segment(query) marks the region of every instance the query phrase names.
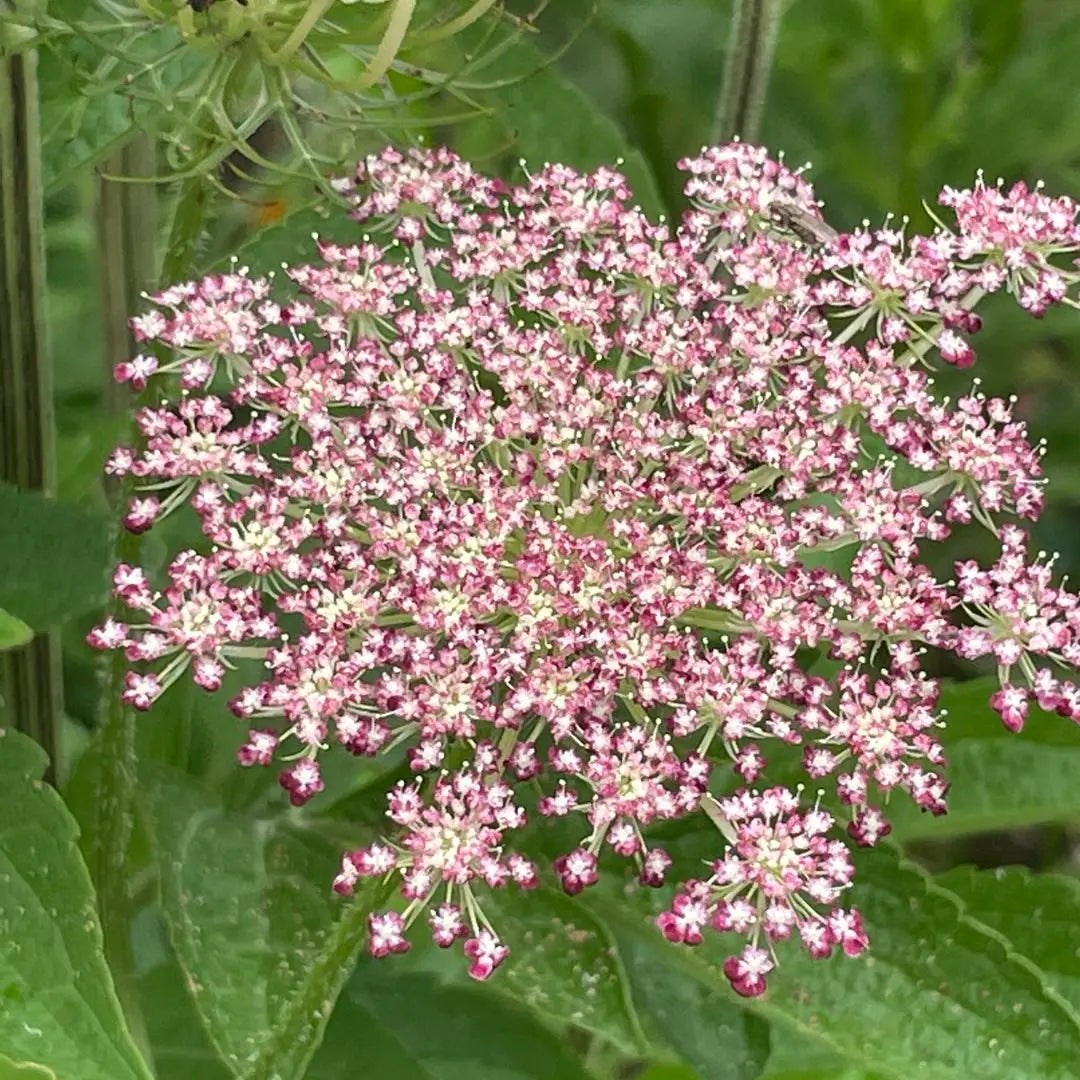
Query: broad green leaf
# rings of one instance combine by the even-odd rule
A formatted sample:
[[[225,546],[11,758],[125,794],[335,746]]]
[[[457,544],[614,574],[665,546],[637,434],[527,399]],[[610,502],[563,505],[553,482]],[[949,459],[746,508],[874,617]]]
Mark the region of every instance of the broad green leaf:
[[[15,1062],[0,1053],[0,1080],[58,1080],[56,1073],[49,1069],[38,1064],[26,1062]]]
[[[338,861],[338,849],[311,834],[289,826],[283,817],[265,818],[227,813],[216,799],[181,774],[156,769],[150,793],[161,876],[162,905],[172,944],[210,1038],[237,1078],[299,1080],[318,1045],[338,994],[350,972],[367,933],[364,897],[345,903],[329,889]]]
[[[209,1041],[195,1011],[181,971],[177,964],[171,960],[155,966],[140,976],[138,988],[152,1049],[157,1080],[190,1080],[194,1071],[200,1080],[229,1080],[230,1073]]]
[[[764,1017],[818,1039],[854,1064],[893,1080],[1032,1080],[1072,1080],[1080,1053],[1080,1029],[1035,968],[1015,957],[1004,938],[964,915],[960,901],[889,850],[880,848],[860,853],[852,901],[862,912],[872,945],[866,955],[855,960],[838,954],[828,961],[815,960],[792,944],[780,949],[779,969],[770,975],[767,995],[748,1004]],[[600,893],[588,901],[621,933],[657,934],[652,922],[663,901],[641,891],[616,896]],[[718,992],[725,984],[721,969],[724,956],[740,944],[712,937],[695,949],[670,946],[668,963]]]
[[[71,505],[55,502],[35,492],[22,491],[7,485],[0,485],[0,606],[38,630],[87,611],[99,604],[106,594],[110,557],[107,522]]]
[[[442,986],[431,975],[395,973],[393,958],[363,962],[339,1001],[322,1046],[311,1065],[307,1080],[353,1080],[362,1074],[381,1080],[586,1080],[588,1073],[567,1046],[565,1038],[543,1026],[530,1014],[484,986]]]
[[[13,1061],[29,1061],[52,1070],[64,1080],[149,1080],[150,1075],[127,1032],[103,953],[102,936],[89,875],[76,847],[77,827],[54,790],[40,780],[46,764],[45,754],[34,742],[17,732],[0,730],[0,789],[4,794],[4,812],[0,822],[0,1048]]]
[[[1033,873],[1025,868],[1012,867],[981,871],[970,867],[960,867],[935,877],[936,882],[954,893],[962,900],[969,915],[1005,936],[1019,954],[1039,967],[1048,984],[1076,1009],[1080,1007],[1080,880],[1062,875]]]
[[[623,159],[620,168],[630,184],[636,201],[654,220],[663,210],[663,201],[651,170],[642,154],[632,146],[616,122],[606,115],[594,101],[529,44],[521,42],[508,52],[504,65],[514,73],[534,72],[498,93],[497,99],[506,109],[504,120],[514,133],[516,151],[530,169],[536,169],[546,163],[561,163],[584,171],[603,165],[615,166],[617,159]]]
[[[279,221],[253,232],[238,235],[235,244],[226,248],[216,242],[208,253],[211,261],[204,267],[200,263],[200,269],[221,269],[227,266],[234,254],[257,275],[279,270],[282,264],[304,264],[314,260],[319,252],[312,233],[325,233],[339,243],[359,242],[364,232],[363,225],[350,217],[343,207],[334,205],[318,192],[305,197],[297,196],[295,208]]]
[[[604,5],[602,16],[605,40],[601,48],[589,41],[569,51],[562,66],[571,70],[576,82],[629,132],[645,154],[670,207],[681,207],[684,176],[675,168],[677,159],[708,141],[723,77],[725,40],[730,26],[730,4],[704,3],[699,0],[636,0],[632,3]]]
[[[992,679],[980,679],[948,686],[941,693],[941,706],[949,711],[942,737],[948,761],[946,773],[951,783],[948,795],[949,813],[937,818],[921,812],[907,799],[899,795],[891,801],[888,812],[896,837],[903,839],[932,838],[1066,819],[1080,815],[1080,728],[1071,721],[1033,708],[1021,734],[1009,732],[987,702],[998,683]]]
[[[795,1067],[776,1070],[769,1068],[758,1076],[758,1080],[882,1080],[882,1074],[868,1072],[856,1066],[847,1066],[839,1062],[833,1068],[818,1069]]]
[[[658,934],[651,937],[623,933],[617,938],[620,957],[628,972],[634,1003],[660,1037],[686,1061],[695,1067],[701,1080],[757,1080],[769,1056],[769,1029],[765,1021],[735,1004],[719,989],[713,990],[670,965],[666,944]]]
[[[492,986],[553,1018],[590,1031],[632,1054],[641,1050],[644,1043],[623,966],[607,929],[576,901],[549,887],[533,891],[499,890],[484,898],[484,908],[511,951]]]
[[[771,1049],[767,1063],[758,1080],[884,1080],[883,1074],[869,1072],[851,1063],[818,1041],[803,1036],[779,1024],[773,1028],[771,1034]]]
[[[700,1080],[699,1075],[696,1070],[683,1064],[665,1063],[650,1065],[637,1080]]]
[[[130,429],[130,418],[122,413],[103,416],[88,415],[82,418],[78,428],[57,436],[58,480],[57,497],[66,502],[85,501],[90,504],[103,500],[101,494],[101,482],[104,464],[112,449],[126,438]]]
[[[28,643],[33,638],[33,631],[21,620],[0,608],[0,650],[18,648]]]

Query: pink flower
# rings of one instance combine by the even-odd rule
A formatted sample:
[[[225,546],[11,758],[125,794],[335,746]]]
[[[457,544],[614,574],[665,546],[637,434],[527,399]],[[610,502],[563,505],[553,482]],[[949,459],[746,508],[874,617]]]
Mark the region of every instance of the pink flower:
[[[295,806],[303,805],[325,787],[321,774],[321,770],[316,761],[310,758],[303,758],[279,773],[279,784],[288,792],[291,803]]]
[[[577,894],[598,880],[596,855],[579,848],[554,860],[554,869],[561,879],[564,891],[570,895]]]
[[[742,996],[751,997],[762,995],[766,988],[765,976],[775,967],[768,951],[748,945],[739,956],[728,957],[723,964],[724,973],[735,991]]]
[[[405,924],[401,915],[397,912],[371,913],[368,920],[369,932],[368,950],[371,956],[381,958],[394,953],[402,953],[408,951],[410,945],[403,935]]]
[[[162,577],[122,564],[112,586],[130,612],[90,631],[93,647],[124,651],[126,703],[145,710],[185,672],[208,691],[234,680],[229,708],[249,732],[236,757],[242,765],[284,763],[279,783],[297,807],[323,791],[323,754],[403,754],[409,779],[389,786],[384,835],[344,856],[332,887],[348,896],[363,876],[394,884],[399,909],[371,916],[371,953],[400,952],[425,921],[437,946],[462,945],[473,976],[486,979],[507,955],[484,907],[493,889],[530,889],[552,876],[573,896],[627,860],[642,886],[659,887],[674,873],[671,856],[653,843],[656,825],[694,818],[716,838],[706,878],[681,882],[657,926],[668,940],[695,946],[710,932],[736,936],[724,971],[738,994],[762,994],[778,940],[799,941],[813,957],[862,951],[867,935],[845,896],[855,874],[849,847],[877,843],[891,828],[880,806],[903,796],[934,815],[945,812],[947,785],[933,653],[998,664],[1002,683],[991,704],[1018,731],[1031,704],[1080,721],[1080,599],[1054,580],[1053,559],[1029,554],[1026,529],[1044,506],[1042,458],[1010,400],[986,396],[977,383],[953,400],[938,397],[929,368],[973,365],[977,299],[1004,290],[1033,315],[1077,297],[1077,204],[1022,185],[942,191],[954,224],[923,237],[889,225],[834,234],[805,175],[739,142],[683,160],[689,209],[676,226],[647,221],[618,172],[546,165],[512,186],[483,176],[448,150],[382,151],[336,185],[363,226],[361,243],[320,241],[310,260],[271,281],[242,267],[163,290],[132,326],[143,352],[116,371],[135,385],[173,375],[184,392],[138,412],[138,445],[116,449],[106,469],[134,487],[124,524],[139,532],[188,505],[204,540],[176,554]],[[932,548],[960,523],[983,524],[1000,549],[986,564],[962,560],[951,577],[935,575]],[[558,828],[564,854],[541,866],[524,854],[523,829]],[[768,783],[774,759],[798,760],[821,800]],[[838,820],[820,805],[834,795]]]
[[[509,954],[509,949],[500,943],[497,937],[490,930],[482,930],[479,935],[466,941],[464,947],[465,954],[471,962],[468,969],[469,975],[480,981],[486,980]]]

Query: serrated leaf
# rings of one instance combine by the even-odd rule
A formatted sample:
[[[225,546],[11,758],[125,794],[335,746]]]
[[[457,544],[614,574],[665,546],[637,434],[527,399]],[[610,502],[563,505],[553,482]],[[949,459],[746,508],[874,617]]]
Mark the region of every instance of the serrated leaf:
[[[1072,1080],[1080,1053],[1080,1029],[1034,967],[1016,958],[1001,937],[963,914],[960,901],[888,849],[860,852],[851,900],[863,914],[871,942],[869,953],[853,960],[838,954],[828,961],[814,960],[795,946],[781,948],[779,969],[770,975],[768,994],[748,1003],[760,1015],[818,1039],[854,1064],[893,1080],[1032,1080]],[[618,931],[657,934],[652,920],[664,902],[639,890],[617,898],[602,893],[588,900]],[[669,963],[716,991],[725,986],[721,966],[724,956],[740,947],[736,940],[725,942],[712,935],[698,948],[669,947]]]
[[[55,791],[41,780],[46,763],[45,753],[32,741],[18,732],[0,730],[0,788],[4,793],[4,812],[0,829],[0,1046],[12,1062],[26,1061],[51,1069],[60,1077],[84,1080],[149,1080],[150,1076],[126,1030],[103,952],[102,936],[89,875],[77,849],[77,827]]]
[[[393,960],[364,961],[339,1001],[324,1042],[309,1071],[307,1080],[355,1080],[362,1060],[363,1074],[381,1080],[587,1080],[588,1075],[562,1038],[540,1024],[524,1010],[483,986],[442,986],[432,975],[395,973]]]
[[[18,648],[28,643],[33,638],[33,631],[21,620],[0,608],[0,650]]]
[[[495,989],[510,993],[515,999],[554,1018],[593,1032],[629,1053],[639,1052],[645,1043],[629,994],[629,987],[614,942],[606,928],[577,902],[549,887],[531,891],[494,891],[484,901],[484,907],[512,954],[500,969]]]
[[[362,897],[344,903],[328,888],[338,862],[337,848],[286,824],[282,817],[266,818],[226,813],[215,798],[182,775],[160,769],[151,790],[155,834],[161,871],[162,907],[176,956],[188,979],[196,1007],[210,1037],[233,1075],[239,1078],[299,1080],[321,1040],[334,1003],[364,942],[367,910]]]
[[[633,1001],[665,1043],[696,1069],[701,1080],[757,1080],[769,1056],[770,1042],[768,1024],[759,1017],[736,1005],[720,990],[710,990],[699,981],[675,969],[668,963],[665,942],[657,935],[652,938],[640,935],[623,934],[617,937],[619,953],[631,983]]]
[[[1018,953],[1037,966],[1050,986],[1075,1008],[1080,1007],[1080,880],[1055,874],[1037,874],[1019,866],[980,871],[971,867],[960,867],[935,877],[935,881],[955,894],[962,900],[969,915],[1006,937]]]
[[[1080,728],[1070,720],[1032,708],[1022,733],[1010,733],[987,703],[997,684],[994,679],[980,679],[946,686],[941,693],[941,705],[949,712],[942,738],[948,762],[945,772],[951,784],[948,795],[948,813],[938,818],[923,813],[907,799],[899,796],[890,801],[888,813],[896,837],[903,839],[933,838],[1072,818],[1080,814]]]
[[[107,569],[111,561],[107,522],[74,506],[56,502],[36,493],[0,484],[0,606],[38,630],[87,611],[103,601],[107,587]]]

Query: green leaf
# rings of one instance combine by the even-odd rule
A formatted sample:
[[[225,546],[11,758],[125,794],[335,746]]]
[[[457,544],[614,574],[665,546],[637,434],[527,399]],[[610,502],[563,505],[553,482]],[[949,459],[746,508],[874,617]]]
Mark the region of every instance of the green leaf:
[[[1034,967],[1017,959],[1002,938],[964,915],[960,901],[886,848],[859,853],[852,902],[862,911],[871,942],[869,953],[855,960],[838,954],[828,961],[815,960],[792,943],[780,949],[779,969],[770,975],[768,993],[748,1005],[774,1024],[782,1023],[818,1040],[853,1063],[892,1080],[1032,1080],[1072,1080],[1080,1053],[1080,1029]],[[613,897],[601,893],[588,901],[621,933],[657,934],[652,920],[664,902],[641,891]],[[712,935],[697,949],[670,946],[667,961],[715,992],[726,984],[720,967],[724,956],[740,947],[736,939],[725,942]]]
[[[105,156],[136,129],[130,101],[118,92],[88,93],[88,84],[96,59],[94,50],[77,39],[67,38],[56,46],[39,51],[39,78],[41,90],[42,178],[46,191],[57,188]]]
[[[7,485],[0,486],[0,606],[39,630],[87,611],[101,603],[107,591],[106,573],[111,561],[106,522],[71,505],[55,502],[35,492],[23,491]]]
[[[155,966],[140,976],[138,983],[139,996],[142,1002],[158,1080],[189,1080],[194,1071],[201,1080],[229,1080],[231,1074],[208,1039],[195,1011],[180,968],[173,960]]]
[[[534,72],[498,93],[498,100],[506,110],[504,119],[515,135],[515,148],[531,170],[548,163],[561,163],[580,170],[590,170],[602,165],[615,166],[618,159],[622,159],[621,170],[629,182],[638,205],[654,219],[663,212],[663,201],[654,176],[642,154],[632,146],[616,122],[604,113],[597,104],[530,45],[521,41],[508,52],[502,64],[515,73]]]
[[[995,679],[980,679],[946,686],[941,695],[941,706],[949,711],[942,737],[947,757],[946,775],[950,781],[947,815],[936,818],[919,810],[906,798],[898,796],[889,803],[888,813],[896,837],[903,839],[933,838],[1072,818],[1080,814],[1080,727],[1070,721],[1033,707],[1021,734],[1010,733],[987,703],[997,684]]]
[[[484,901],[484,908],[511,953],[492,984],[498,990],[510,993],[515,999],[554,1018],[578,1026],[604,1038],[629,1053],[640,1052],[645,1042],[630,997],[626,976],[608,930],[577,902],[551,888],[532,890],[493,891]]]
[[[687,1062],[695,1067],[701,1080],[756,1080],[769,1057],[769,1027],[761,1018],[737,1006],[719,989],[713,990],[670,965],[666,944],[658,934],[651,937],[623,933],[618,938],[619,953],[631,981],[633,1001],[663,1039]]]
[[[660,1063],[649,1066],[645,1072],[640,1074],[639,1080],[700,1080],[699,1075],[693,1068],[682,1064],[666,1063]]]
[[[33,636],[33,631],[21,620],[0,609],[0,650],[17,648],[29,643]]]
[[[76,848],[77,828],[55,791],[41,781],[47,758],[33,741],[13,731],[0,731],[0,788],[4,793],[4,812],[0,832],[0,1046],[12,1060],[33,1062],[53,1070],[59,1077],[83,1080],[149,1080],[150,1075],[127,1033],[103,954],[102,937],[89,876]]]
[[[161,875],[162,905],[172,943],[210,1038],[233,1074],[238,1078],[299,1080],[319,1044],[332,1008],[365,939],[367,910],[362,897],[348,904],[335,896],[329,886],[338,864],[338,849],[311,834],[289,826],[282,817],[268,818],[226,813],[216,799],[181,774],[156,769],[151,796]]]
[[[884,1080],[882,1074],[869,1072],[859,1067],[855,1066],[820,1042],[810,1039],[782,1026],[777,1026],[772,1029],[771,1050],[766,1067],[760,1075],[759,1080]]]
[[[525,1011],[484,986],[442,986],[432,975],[395,973],[393,959],[363,962],[339,1001],[322,1046],[311,1065],[307,1080],[354,1080],[360,1073],[380,1080],[587,1080],[588,1075],[563,1038],[547,1029]]]
[[[169,20],[155,24],[151,19],[125,18],[123,11],[109,17],[104,10],[89,10],[84,0],[49,0],[49,19],[66,23],[74,30],[40,51],[42,173],[46,190],[54,189],[79,177],[139,131],[151,131],[160,125],[171,126],[181,115],[186,118],[196,105],[189,94],[179,110],[174,107],[178,89],[190,90],[207,61],[203,50],[181,47],[179,27]]]
[[[0,1055],[0,1080],[57,1080],[56,1073],[49,1069],[36,1063],[22,1062],[15,1062],[4,1055]]]
[[[935,877],[936,882],[954,893],[962,900],[969,915],[1006,937],[1018,953],[1037,966],[1050,986],[1075,1008],[1080,1002],[1080,881],[1074,878],[1051,874],[1035,874],[1024,868],[1013,867],[982,871],[969,867],[960,867]]]

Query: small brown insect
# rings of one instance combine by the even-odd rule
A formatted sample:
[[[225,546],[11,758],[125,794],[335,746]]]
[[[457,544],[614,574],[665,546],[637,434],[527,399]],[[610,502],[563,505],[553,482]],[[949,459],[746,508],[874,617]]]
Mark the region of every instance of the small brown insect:
[[[813,215],[797,204],[783,200],[779,200],[772,205],[772,214],[777,223],[793,233],[806,243],[814,246],[827,244],[836,239],[838,233],[822,219]]]

